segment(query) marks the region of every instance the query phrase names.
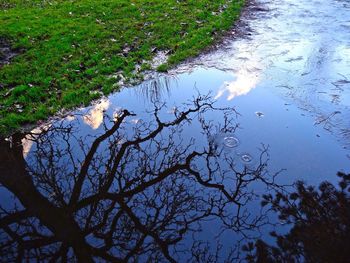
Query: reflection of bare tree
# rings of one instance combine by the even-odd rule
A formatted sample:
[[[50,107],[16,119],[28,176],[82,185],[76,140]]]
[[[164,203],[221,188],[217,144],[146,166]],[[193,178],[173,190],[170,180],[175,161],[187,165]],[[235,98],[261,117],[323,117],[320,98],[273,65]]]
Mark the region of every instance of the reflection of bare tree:
[[[201,230],[201,222],[215,218],[225,227],[239,231],[252,228],[259,223],[259,218],[250,217],[244,206],[253,196],[249,184],[259,182],[266,186],[274,186],[274,179],[266,177],[266,164],[262,155],[260,162],[255,169],[245,167],[237,171],[233,159],[216,149],[210,142],[199,147],[194,138],[187,140],[182,137],[183,130],[197,117],[204,135],[208,137],[217,129],[224,132],[233,132],[236,126],[233,122],[233,109],[216,109],[208,96],[196,98],[185,110],[175,110],[173,120],[163,122],[160,117],[162,105],[155,105],[153,123],[141,122],[132,127],[128,126],[127,119],[134,114],[127,110],[121,111],[112,123],[105,121],[105,131],[96,138],[78,138],[69,125],[53,126],[33,137],[35,145],[28,160],[23,158],[21,142],[23,135],[14,135],[10,141],[2,140],[0,146],[0,183],[15,196],[18,204],[9,209],[4,203],[0,213],[0,261],[20,261],[24,259],[34,259],[53,262],[77,260],[81,262],[105,261],[112,262],[141,260],[176,262],[180,255],[189,255],[193,260],[208,259],[211,252],[200,240],[195,240],[194,234]],[[204,114],[211,111],[222,111],[224,123],[219,127],[206,120]],[[186,243],[187,237],[193,237],[191,243]]]
[[[166,95],[170,95],[170,88],[171,82],[176,83],[176,77],[162,76],[152,79],[148,80],[144,82],[140,85],[138,89],[135,89],[135,92],[140,93],[141,97],[145,98],[150,101],[160,101]]]
[[[266,241],[258,240],[255,244],[250,243],[243,248],[251,253],[247,257],[248,262],[349,262],[349,252],[350,246],[349,242],[350,230],[350,174],[338,173],[339,178],[341,179],[338,187],[326,181],[321,183],[319,187],[309,186],[300,181],[296,182],[294,191],[290,193],[277,191],[274,195],[265,195],[262,204],[269,206],[272,212],[276,213],[281,221],[288,226],[288,231],[284,231],[278,230],[271,233],[276,242],[275,245],[269,245]]]

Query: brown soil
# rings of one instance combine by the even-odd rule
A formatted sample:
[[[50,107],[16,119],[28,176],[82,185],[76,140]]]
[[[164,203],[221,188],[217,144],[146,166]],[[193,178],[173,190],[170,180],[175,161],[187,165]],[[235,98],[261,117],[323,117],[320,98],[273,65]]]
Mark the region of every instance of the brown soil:
[[[18,51],[20,50],[16,50],[11,47],[10,43],[7,39],[3,38],[0,37],[0,67],[1,67],[6,64],[9,64],[11,60],[12,59],[21,52]]]

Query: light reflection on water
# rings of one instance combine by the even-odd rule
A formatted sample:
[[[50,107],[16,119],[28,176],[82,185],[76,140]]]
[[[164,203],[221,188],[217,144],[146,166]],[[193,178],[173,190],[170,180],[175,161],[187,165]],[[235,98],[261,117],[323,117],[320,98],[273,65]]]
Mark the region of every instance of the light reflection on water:
[[[95,130],[98,129],[103,122],[104,113],[110,106],[109,100],[108,99],[104,99],[100,101],[100,102],[93,106],[93,109],[89,110],[90,111],[86,114],[85,114],[83,118],[85,123]]]

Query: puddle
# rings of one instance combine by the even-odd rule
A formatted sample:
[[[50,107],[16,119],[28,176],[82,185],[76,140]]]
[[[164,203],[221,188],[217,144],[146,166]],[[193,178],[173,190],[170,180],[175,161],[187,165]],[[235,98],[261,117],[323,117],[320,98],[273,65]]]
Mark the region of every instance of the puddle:
[[[241,229],[253,222],[260,208],[258,195],[271,191],[275,183],[288,185],[300,179],[314,186],[325,180],[337,183],[336,172],[350,172],[350,47],[349,6],[346,1],[306,1],[278,0],[263,2],[256,17],[243,21],[251,30],[249,37],[237,38],[215,52],[203,56],[164,75],[131,88],[126,88],[87,108],[78,110],[63,119],[54,121],[42,128],[37,128],[29,135],[17,135],[1,143],[1,163],[13,171],[25,167],[34,182],[23,177],[3,182],[13,193],[2,188],[3,207],[9,211],[20,210],[37,201],[52,212],[52,218],[45,218],[45,227],[30,218],[42,235],[59,235],[60,239],[71,244],[82,244],[81,251],[90,247],[101,248],[95,258],[107,260],[172,261],[213,253],[223,243],[222,258],[229,256],[230,249],[239,243]],[[224,198],[235,193],[239,194],[234,200],[244,203],[239,210],[236,203]],[[253,228],[246,230],[252,236],[269,231]],[[65,233],[59,223],[59,219],[71,226]],[[76,211],[67,218],[61,216],[59,211]],[[54,241],[50,251],[58,251],[59,247]],[[26,230],[25,226],[15,229],[23,234]],[[12,236],[6,235],[10,249]],[[65,254],[73,258],[73,249]],[[75,224],[86,231],[81,233]],[[223,226],[229,227],[220,235]],[[271,180],[269,186],[263,178]],[[45,201],[38,197],[38,193],[44,197]],[[231,218],[242,219],[239,223]]]

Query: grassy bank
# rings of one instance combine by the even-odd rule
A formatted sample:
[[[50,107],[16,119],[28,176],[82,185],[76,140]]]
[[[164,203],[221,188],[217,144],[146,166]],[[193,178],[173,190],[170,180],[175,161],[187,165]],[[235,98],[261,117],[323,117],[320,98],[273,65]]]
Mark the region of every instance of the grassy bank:
[[[244,0],[108,0],[0,0],[0,38],[7,38],[15,50],[24,50],[11,63],[0,68],[0,133],[4,134],[14,130],[24,124],[43,119],[63,108],[70,108],[80,105],[86,105],[92,100],[117,89],[119,81],[142,77],[142,71],[150,68],[152,58],[160,51],[167,51],[169,55],[168,62],[159,66],[158,70],[163,71],[189,57],[196,56],[202,50],[210,45],[221,32],[230,28],[238,15]]]

